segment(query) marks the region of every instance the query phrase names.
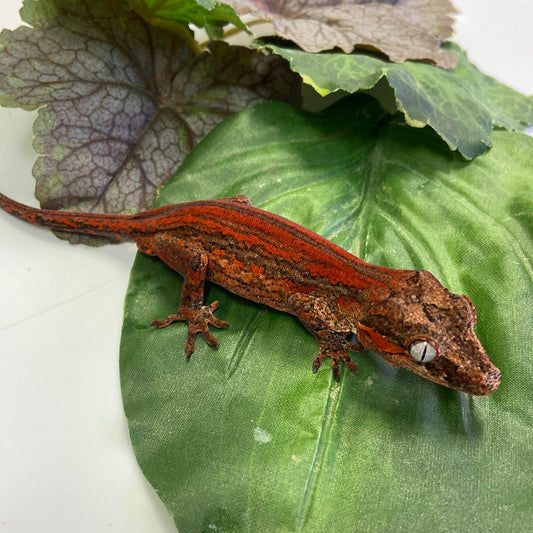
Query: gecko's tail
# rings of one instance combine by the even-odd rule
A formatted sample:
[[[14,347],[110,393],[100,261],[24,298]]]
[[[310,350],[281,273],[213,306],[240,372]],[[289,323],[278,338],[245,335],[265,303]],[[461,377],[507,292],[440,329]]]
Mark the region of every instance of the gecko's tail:
[[[0,193],[0,208],[13,215],[32,224],[44,226],[60,231],[98,236],[113,237],[119,239],[130,238],[149,233],[155,229],[147,221],[154,219],[164,213],[166,207],[131,215],[75,212],[33,208],[15,201]]]

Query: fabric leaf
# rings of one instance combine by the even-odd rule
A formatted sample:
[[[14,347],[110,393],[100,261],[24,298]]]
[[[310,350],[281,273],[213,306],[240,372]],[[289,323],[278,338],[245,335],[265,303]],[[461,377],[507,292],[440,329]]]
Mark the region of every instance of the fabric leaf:
[[[458,55],[458,65],[452,70],[446,70],[424,63],[409,61],[399,64],[393,64],[370,55],[358,54],[348,55],[340,53],[312,54],[284,46],[266,45],[268,49],[288,60],[293,70],[301,75],[304,80],[323,96],[339,90],[354,92],[373,88],[380,80],[385,79],[392,89],[396,108],[403,113],[408,124],[415,127],[429,126],[437,132],[452,150],[458,150],[467,160],[485,152],[491,145],[490,135],[494,126],[513,130],[520,130],[533,123],[533,97],[522,95],[482,73],[468,61],[465,53],[458,46],[450,45],[446,47]]]
[[[346,53],[351,53],[355,46],[380,51],[389,57],[391,61],[400,62],[409,59],[429,60],[442,67],[449,68],[454,66],[456,58],[453,52],[441,50],[441,44],[451,36],[453,21],[451,15],[454,11],[452,4],[447,0],[325,0],[289,2],[280,3],[275,0],[227,0],[226,3],[233,7],[239,16],[250,15],[257,18],[272,21],[276,35],[292,41],[305,51],[312,53],[339,48]]]
[[[327,364],[315,376],[310,369],[318,346],[295,318],[251,303],[208,284],[205,302],[220,301],[216,316],[231,323],[228,329],[213,331],[221,343],[216,350],[198,338],[196,351],[187,364],[184,353],[186,326],[180,322],[160,331],[149,328],[151,320],[176,312],[182,279],[155,258],[139,255],[133,269],[126,302],[120,362],[124,405],[133,445],[141,467],[172,515],[180,533],[199,531],[462,531],[523,530],[531,511],[531,447],[533,355],[532,273],[533,139],[519,133],[495,132],[493,149],[471,162],[451,153],[430,131],[411,128],[386,114],[371,97],[358,96],[343,100],[318,117],[277,102],[256,105],[226,119],[201,142],[158,196],[157,204],[247,194],[256,206],[285,216],[312,229],[368,261],[396,268],[427,268],[454,292],[467,294],[478,308],[477,334],[503,376],[501,387],[490,397],[468,397],[392,367],[370,352],[353,354],[360,374],[344,373],[340,385],[334,382]]]
[[[287,68],[284,60],[241,47],[231,47],[224,43],[213,43],[209,50],[198,55],[176,34],[148,25],[121,1],[87,0],[35,0],[26,2],[21,15],[34,27],[21,27],[14,31],[3,31],[0,35],[0,103],[40,109],[35,125],[35,147],[40,156],[33,171],[37,181],[36,194],[43,207],[85,211],[130,212],[150,208],[158,187],[176,170],[192,147],[216,124],[225,117],[251,104],[277,98],[291,102],[299,101],[299,80]]]

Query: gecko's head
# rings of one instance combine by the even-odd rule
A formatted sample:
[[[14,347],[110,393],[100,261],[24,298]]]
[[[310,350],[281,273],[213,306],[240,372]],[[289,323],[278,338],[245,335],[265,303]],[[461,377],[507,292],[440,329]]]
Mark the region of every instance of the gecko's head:
[[[425,271],[406,271],[405,281],[398,287],[379,290],[374,293],[362,319],[358,325],[358,340],[364,347],[378,353],[393,366],[405,368],[439,384],[467,393],[477,395],[489,395],[500,385],[501,373],[491,362],[473,330],[476,320],[475,308],[467,297],[451,293],[437,281],[433,275]]]

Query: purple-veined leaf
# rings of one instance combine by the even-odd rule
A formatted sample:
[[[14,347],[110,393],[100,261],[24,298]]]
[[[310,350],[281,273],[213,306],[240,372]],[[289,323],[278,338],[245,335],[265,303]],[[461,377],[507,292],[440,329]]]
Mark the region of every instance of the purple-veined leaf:
[[[21,27],[13,31],[4,30],[0,35],[0,104],[40,110],[35,125],[35,147],[40,156],[35,164],[36,194],[43,207],[84,211],[131,212],[149,208],[158,188],[178,167],[188,153],[216,124],[229,115],[251,104],[274,99],[298,104],[300,96],[300,80],[281,58],[240,47],[232,47],[224,43],[212,43],[208,51],[196,55],[185,36],[150,26],[119,0],[104,1],[32,0],[26,2],[20,14],[32,27]]]
[[[275,34],[294,42],[306,52],[319,52],[337,47],[350,54],[356,46],[380,51],[389,57],[390,61],[401,62],[407,59],[426,60],[445,68],[454,67],[456,59],[455,54],[441,49],[441,44],[452,35],[453,6],[449,0],[303,0],[281,3],[275,0],[226,0],[239,16],[250,15],[258,19],[270,20],[273,24]]]

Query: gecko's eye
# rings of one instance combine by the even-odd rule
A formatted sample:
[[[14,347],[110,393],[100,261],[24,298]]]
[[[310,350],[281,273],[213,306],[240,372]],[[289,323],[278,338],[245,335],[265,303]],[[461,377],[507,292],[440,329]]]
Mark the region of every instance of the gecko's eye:
[[[431,361],[439,356],[439,349],[433,341],[424,339],[417,339],[410,343],[409,348],[409,353],[411,357],[417,361],[424,363]]]

